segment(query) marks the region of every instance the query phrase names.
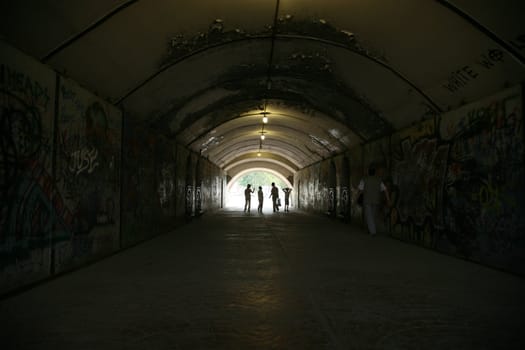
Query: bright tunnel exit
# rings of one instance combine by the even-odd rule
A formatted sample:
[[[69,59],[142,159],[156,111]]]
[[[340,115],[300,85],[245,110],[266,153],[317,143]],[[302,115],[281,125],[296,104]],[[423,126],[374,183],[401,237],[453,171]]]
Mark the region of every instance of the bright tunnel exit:
[[[279,196],[284,204],[284,192],[281,190],[285,188],[293,188],[292,184],[283,176],[277,172],[268,169],[259,168],[255,169],[249,169],[241,172],[234,176],[229,182],[227,186],[225,208],[232,210],[243,210],[245,202],[244,191],[249,183],[253,192],[251,196],[251,210],[257,212],[258,202],[258,193],[259,187],[262,187],[263,195],[263,212],[272,212],[272,200],[269,198],[271,189],[271,183],[274,182],[279,191]],[[290,208],[294,205],[291,194],[290,199]]]

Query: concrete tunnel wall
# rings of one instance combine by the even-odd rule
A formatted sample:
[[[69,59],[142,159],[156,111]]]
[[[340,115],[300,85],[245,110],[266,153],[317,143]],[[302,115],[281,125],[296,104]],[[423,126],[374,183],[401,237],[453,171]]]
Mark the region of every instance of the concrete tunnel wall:
[[[1,139],[0,157],[1,175],[0,226],[0,295],[101,258],[154,236],[171,230],[180,223],[204,211],[220,208],[222,204],[222,187],[225,182],[225,173],[208,161],[156,133],[123,121],[127,119],[121,110],[99,98],[69,79],[16,50],[0,42],[0,83]]]
[[[1,44],[0,78],[2,195],[0,207],[0,294],[10,291],[95,260],[174,228],[181,222],[203,211],[221,208],[226,182],[225,173],[207,160],[155,132],[127,122],[125,113],[81,87],[73,81],[5,44]],[[328,213],[362,225],[360,208],[354,204],[357,183],[370,163],[374,163],[392,193],[394,206],[384,213],[382,229],[394,237],[436,250],[525,275],[524,210],[525,191],[524,180],[523,94],[521,87],[515,87],[413,126],[302,169],[294,177],[294,199],[300,209],[318,213]]]
[[[295,177],[295,199],[301,209],[338,216],[363,226],[361,207],[355,204],[358,183],[370,164],[374,164],[390,192],[393,204],[391,208],[383,207],[379,226],[392,237],[442,252],[519,274],[525,275],[525,194],[523,107],[523,89],[518,86],[435,117],[381,139],[366,143],[345,153],[300,170]]]

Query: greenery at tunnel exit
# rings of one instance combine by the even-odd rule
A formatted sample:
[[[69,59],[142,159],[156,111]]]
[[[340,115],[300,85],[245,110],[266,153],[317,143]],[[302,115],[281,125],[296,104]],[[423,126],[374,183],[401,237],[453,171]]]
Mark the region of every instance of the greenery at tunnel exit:
[[[263,171],[253,171],[255,172],[250,172],[240,177],[237,181],[237,183],[245,187],[247,184],[251,184],[253,188],[258,188],[258,186],[270,186],[273,181],[277,187],[282,188],[287,187],[286,183],[281,179],[275,175],[271,173]]]

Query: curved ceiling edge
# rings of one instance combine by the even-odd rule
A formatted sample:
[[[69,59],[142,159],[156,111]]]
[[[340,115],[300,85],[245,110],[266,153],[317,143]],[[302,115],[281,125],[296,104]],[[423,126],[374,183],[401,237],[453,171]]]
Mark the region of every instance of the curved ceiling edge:
[[[307,163],[302,162],[295,159],[291,159],[284,156],[279,153],[267,148],[261,151],[261,157],[256,157],[256,151],[252,148],[245,148],[237,151],[234,156],[230,157],[223,157],[221,163],[216,163],[219,167],[223,168],[237,159],[240,159],[244,157],[254,159],[259,159],[257,158],[266,159],[275,159],[285,163],[290,164],[296,169],[302,169]],[[315,159],[307,164],[323,159],[320,156],[319,159]]]
[[[280,174],[286,178],[294,178],[294,173],[289,172],[287,169],[276,163],[264,162],[259,162],[255,161],[253,162],[241,164],[231,169],[227,172],[227,176],[234,178],[238,174],[242,172],[250,171],[254,171],[254,169],[266,169],[275,171]]]
[[[352,94],[345,91],[340,91],[337,99],[329,97],[329,101],[316,100],[313,104],[314,96],[292,92],[281,89],[276,85],[270,92],[265,100],[270,104],[287,104],[296,108],[305,108],[328,117],[346,127],[363,140],[380,137],[392,131],[392,125],[368,105],[357,99]],[[255,110],[261,104],[261,100],[253,97],[253,92],[246,95],[227,96],[229,101],[219,100],[199,111],[188,113],[177,124],[177,130],[170,130],[170,136],[176,138],[185,129],[211,113],[218,115],[221,110],[232,116],[231,110]],[[177,106],[151,122],[157,124],[168,123],[176,117],[177,111],[183,107]],[[245,114],[235,112],[233,118],[239,118]],[[297,82],[307,83],[306,80],[297,80]],[[209,131],[221,124],[216,123]],[[258,94],[264,94],[263,90],[258,90]],[[331,97],[335,94],[324,94]],[[187,143],[194,142],[188,139]],[[317,94],[322,94],[320,89]],[[334,104],[335,100],[340,102]]]
[[[87,27],[63,42],[50,51],[39,60],[45,63],[51,59],[54,56],[71,45],[75,42],[91,32],[107,21],[114,16],[120,13],[127,8],[140,0],[128,0],[128,1],[118,6],[114,9],[95,21]]]
[[[284,158],[280,159],[269,158],[260,156],[262,157],[257,157],[259,158],[247,157],[240,159],[235,159],[223,167],[223,170],[227,172],[231,169],[243,164],[251,163],[255,162],[272,163],[277,164],[282,167],[289,171],[290,173],[294,174],[299,170],[296,166]]]
[[[306,150],[302,148],[283,140],[276,139],[266,142],[262,151],[266,152],[270,150],[274,153],[286,158],[288,154],[290,160],[294,160],[298,163],[302,160],[308,159],[313,155],[314,155],[322,159],[323,157],[313,150],[312,150],[305,146]],[[217,163],[225,163],[221,160],[232,159],[227,155],[234,154],[234,157],[241,154],[245,154],[238,151],[245,149],[247,153],[258,153],[258,146],[253,144],[253,140],[245,139],[245,140],[235,143],[216,151],[215,153],[208,155]]]
[[[403,74],[391,66],[385,61],[371,55],[365,50],[359,50],[344,44],[326,39],[312,36],[285,34],[278,34],[274,37],[269,34],[264,35],[245,37],[224,42],[220,42],[197,49],[162,66],[155,72],[120,97],[115,100],[114,104],[120,104],[136,92],[145,86],[159,75],[180,63],[190,58],[210,50],[221,47],[247,41],[264,40],[289,40],[312,41],[335,47],[341,48],[365,58],[381,66],[389,71],[411,87],[434,108],[436,113],[444,111],[436,102],[419,87]]]
[[[228,181],[227,186],[229,190],[233,184],[234,184],[239,177],[243,175],[252,171],[262,170],[263,171],[267,171],[277,176],[286,183],[288,187],[293,188],[293,184],[282,174],[274,170],[267,168],[259,168],[255,167],[253,168],[244,170],[238,173]]]
[[[501,38],[492,31],[478,21],[473,17],[456,6],[449,1],[445,0],[436,0],[438,4],[442,5],[442,6],[463,19],[470,24],[475,28],[493,41],[502,48],[517,62],[523,66],[525,66],[525,57],[509,43],[505,40]]]

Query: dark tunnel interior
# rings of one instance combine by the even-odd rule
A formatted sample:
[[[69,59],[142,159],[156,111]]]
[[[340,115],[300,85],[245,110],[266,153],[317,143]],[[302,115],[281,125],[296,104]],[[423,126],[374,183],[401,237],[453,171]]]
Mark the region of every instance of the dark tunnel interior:
[[[238,178],[255,170],[272,173],[293,189],[290,196],[292,212],[328,217],[331,223],[367,230],[362,206],[357,202],[360,181],[373,167],[389,192],[389,203],[382,203],[380,229],[382,235],[426,251],[435,251],[521,278],[525,275],[525,178],[523,83],[525,79],[525,2],[519,0],[499,1],[446,0],[426,1],[291,0],[257,1],[222,0],[184,1],[110,0],[72,1],[22,0],[0,2],[0,296],[8,297],[44,281],[79,268],[228,209],[228,197]]]

